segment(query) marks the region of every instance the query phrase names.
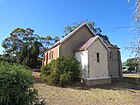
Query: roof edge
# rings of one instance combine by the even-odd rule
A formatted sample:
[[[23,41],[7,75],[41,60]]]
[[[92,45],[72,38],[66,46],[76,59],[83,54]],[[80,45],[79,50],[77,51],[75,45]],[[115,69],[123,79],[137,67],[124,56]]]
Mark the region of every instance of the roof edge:
[[[109,46],[106,46],[106,45],[99,36],[95,36],[95,37],[87,46],[84,50],[87,50],[93,42],[97,39],[99,39],[101,41],[108,51],[109,51],[111,50],[107,47]]]
[[[63,43],[64,42],[76,32],[81,28],[86,25],[92,34],[95,35],[95,34],[86,22],[84,23],[83,23],[78,27],[71,32],[66,36],[60,40],[60,43]],[[65,39],[64,40],[64,38],[65,38]]]
[[[66,36],[64,37],[50,48],[45,51],[44,53],[45,53],[58,45],[59,45],[64,42],[76,32],[82,27],[86,25],[92,34],[96,36],[96,35],[90,27],[87,22],[82,23],[79,27],[78,27],[71,32]]]

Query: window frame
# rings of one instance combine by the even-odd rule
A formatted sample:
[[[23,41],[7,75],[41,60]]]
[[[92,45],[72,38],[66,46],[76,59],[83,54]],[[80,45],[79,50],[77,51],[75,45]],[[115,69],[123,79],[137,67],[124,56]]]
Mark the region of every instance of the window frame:
[[[97,62],[100,62],[100,55],[98,51],[96,54]]]

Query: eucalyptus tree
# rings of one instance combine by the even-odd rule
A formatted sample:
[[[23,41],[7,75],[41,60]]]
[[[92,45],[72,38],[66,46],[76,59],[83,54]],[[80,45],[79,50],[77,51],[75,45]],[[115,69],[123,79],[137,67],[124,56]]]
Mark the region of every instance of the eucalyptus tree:
[[[2,42],[2,46],[5,50],[4,49],[4,54],[2,55],[3,61],[14,62],[22,64],[29,66],[27,67],[35,68],[39,62],[38,63],[38,59],[42,58],[43,56],[43,52],[47,49],[57,41],[59,40],[58,36],[56,40],[56,38],[51,38],[51,36],[43,37],[38,36],[40,35],[34,34],[34,30],[30,28],[22,29],[24,28],[17,28],[11,32],[9,37],[5,38]]]

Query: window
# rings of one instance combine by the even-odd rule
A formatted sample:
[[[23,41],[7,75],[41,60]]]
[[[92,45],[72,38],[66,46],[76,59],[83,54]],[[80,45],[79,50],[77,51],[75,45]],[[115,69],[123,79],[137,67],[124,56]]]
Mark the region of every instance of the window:
[[[51,54],[52,60],[53,58],[53,52],[52,50]]]
[[[50,51],[49,56],[49,60],[53,59],[53,51]]]
[[[48,52],[45,57],[46,59],[45,58],[46,62],[48,59]]]
[[[109,53],[109,58],[112,59],[113,55],[112,57],[112,52]]]
[[[49,52],[49,60],[51,60],[51,52]]]
[[[96,53],[97,57],[97,62],[99,62],[99,53]]]

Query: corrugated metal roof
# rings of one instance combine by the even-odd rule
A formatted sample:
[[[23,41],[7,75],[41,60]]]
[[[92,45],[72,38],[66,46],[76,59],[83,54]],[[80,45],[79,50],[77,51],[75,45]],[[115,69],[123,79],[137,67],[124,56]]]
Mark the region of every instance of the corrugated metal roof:
[[[74,51],[81,51],[85,50],[90,46],[92,42],[96,40],[97,38],[103,43],[105,47],[109,50],[108,48],[115,48],[120,49],[118,47],[110,43],[103,40],[98,36],[96,36],[89,39],[90,40],[80,43]]]
[[[105,41],[102,41],[110,48],[115,48],[119,49],[117,46]]]
[[[80,45],[73,51],[81,51],[85,50],[85,48],[96,38],[94,37],[91,38],[87,41],[80,43]]]

